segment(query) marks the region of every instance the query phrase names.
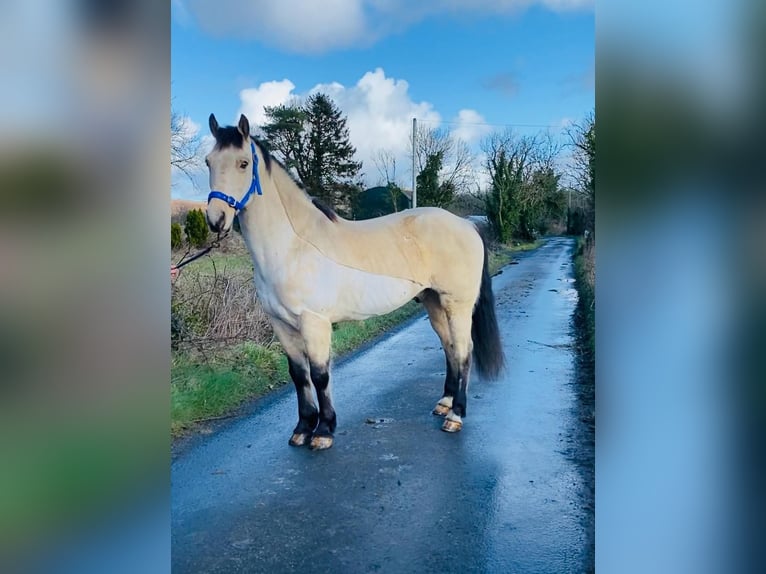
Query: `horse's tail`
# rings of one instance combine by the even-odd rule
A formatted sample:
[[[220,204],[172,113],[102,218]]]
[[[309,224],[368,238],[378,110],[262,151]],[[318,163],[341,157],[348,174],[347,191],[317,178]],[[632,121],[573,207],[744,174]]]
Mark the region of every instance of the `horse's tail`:
[[[496,379],[504,368],[505,362],[495,310],[495,302],[492,287],[492,283],[488,267],[488,248],[483,235],[484,259],[481,283],[479,295],[474,308],[472,320],[472,332],[474,360],[478,371],[482,377],[492,380]]]

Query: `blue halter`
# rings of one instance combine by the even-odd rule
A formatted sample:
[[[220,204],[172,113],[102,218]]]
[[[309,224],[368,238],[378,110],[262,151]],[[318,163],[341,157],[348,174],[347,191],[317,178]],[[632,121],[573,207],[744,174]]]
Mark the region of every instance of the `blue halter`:
[[[258,172],[258,156],[253,142],[251,140],[251,150],[253,158],[252,182],[249,189],[242,199],[238,201],[233,197],[222,192],[214,190],[209,193],[208,202],[212,199],[221,199],[238,212],[244,209],[253,193],[257,192],[258,196],[262,194]]]

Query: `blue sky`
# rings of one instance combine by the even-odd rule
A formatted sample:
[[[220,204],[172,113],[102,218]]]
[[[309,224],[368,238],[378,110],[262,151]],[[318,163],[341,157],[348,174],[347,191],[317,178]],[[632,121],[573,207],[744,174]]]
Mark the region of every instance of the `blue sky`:
[[[399,0],[172,0],[171,47],[171,86],[174,110],[188,117],[188,129],[207,135],[207,116],[213,111],[221,123],[234,123],[242,111],[257,125],[263,117],[262,108],[319,90],[329,93],[348,116],[350,133],[371,185],[377,182],[371,158],[378,150],[388,150],[400,159],[399,165],[406,165],[409,127],[413,116],[430,126],[448,127],[478,151],[481,138],[509,123],[522,133],[538,131],[537,125],[550,127],[555,134],[568,121],[581,119],[594,108],[594,14],[591,0],[422,0],[418,3]],[[175,175],[173,196],[204,199],[206,180],[202,172],[196,188]],[[398,175],[407,182],[410,173],[402,169]]]

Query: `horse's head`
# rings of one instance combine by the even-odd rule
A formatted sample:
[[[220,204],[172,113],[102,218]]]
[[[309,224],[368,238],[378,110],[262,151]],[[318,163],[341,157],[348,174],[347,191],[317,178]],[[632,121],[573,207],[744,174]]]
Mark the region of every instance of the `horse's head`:
[[[227,232],[231,228],[235,215],[244,208],[254,192],[260,193],[260,186],[257,173],[257,153],[250,137],[250,128],[247,116],[241,115],[237,126],[221,127],[212,113],[209,118],[209,127],[216,141],[214,148],[206,157],[205,161],[209,169],[211,191],[209,196],[206,216],[210,228],[215,232]]]

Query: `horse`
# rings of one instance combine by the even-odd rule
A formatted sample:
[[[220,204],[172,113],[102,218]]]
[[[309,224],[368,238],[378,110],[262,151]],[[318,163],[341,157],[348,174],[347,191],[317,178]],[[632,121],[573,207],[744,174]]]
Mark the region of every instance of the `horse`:
[[[256,292],[288,360],[289,372],[296,389],[299,419],[288,442],[293,446],[309,445],[314,451],[332,447],[337,418],[333,403],[330,370],[332,323],[348,320],[361,320],[393,311],[413,299],[422,303],[446,354],[446,374],[443,393],[432,412],[444,418],[442,431],[460,432],[466,412],[468,382],[473,358],[479,373],[487,379],[496,379],[505,365],[497,322],[485,241],[473,224],[437,207],[416,208],[364,221],[346,220],[309,195],[260,140],[251,136],[248,117],[241,115],[237,126],[221,127],[212,113],[208,124],[216,143],[204,160],[209,169],[210,191],[205,215],[212,232],[228,233],[236,218],[252,259]]]

